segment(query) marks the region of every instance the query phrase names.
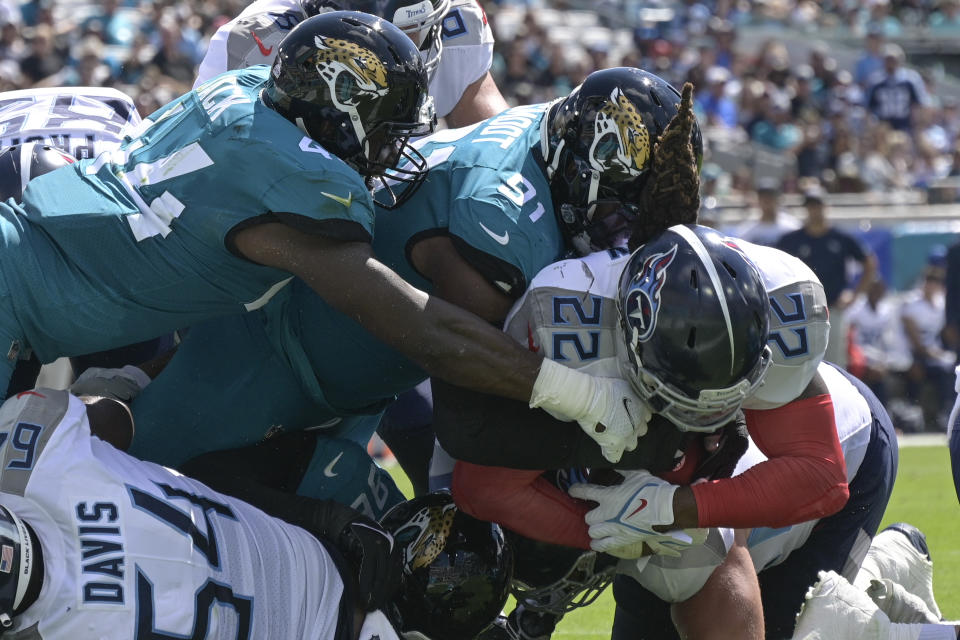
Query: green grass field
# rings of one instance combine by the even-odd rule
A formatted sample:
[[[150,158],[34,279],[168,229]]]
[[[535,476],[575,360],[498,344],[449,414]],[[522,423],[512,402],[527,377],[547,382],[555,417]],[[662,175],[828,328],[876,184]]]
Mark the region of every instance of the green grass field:
[[[942,612],[949,619],[960,619],[960,535],[956,532],[960,526],[960,507],[953,486],[946,446],[906,447],[900,450],[900,464],[894,492],[881,527],[894,522],[905,521],[917,526],[926,534],[934,564],[935,595]],[[592,606],[574,612],[564,619],[553,637],[577,639],[608,638],[613,612],[613,600],[609,590]],[[409,484],[397,466],[391,471],[403,491],[410,496]]]

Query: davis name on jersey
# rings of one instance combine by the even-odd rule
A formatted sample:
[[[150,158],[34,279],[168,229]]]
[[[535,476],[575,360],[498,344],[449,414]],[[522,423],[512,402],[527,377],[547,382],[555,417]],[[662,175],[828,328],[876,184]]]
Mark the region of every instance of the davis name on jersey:
[[[39,600],[14,620],[15,630],[30,638],[88,638],[117,639],[170,637],[211,640],[296,639],[333,639],[343,586],[336,568],[320,542],[305,531],[265,515],[261,511],[157,465],[136,460],[91,435],[83,403],[63,391],[40,389],[11,398],[0,410],[0,453],[5,461],[0,477],[0,501],[34,527],[44,551],[44,586]]]
[[[229,237],[238,226],[279,219],[273,213],[296,214],[300,227],[340,239],[369,240],[374,226],[371,197],[359,175],[258,99],[269,69],[258,67],[225,74],[171,103],[143,122],[139,134],[121,147],[35,179],[27,187],[21,209],[0,205],[0,239],[5,258],[0,266],[22,334],[12,336],[28,343],[43,361],[133,343],[214,316],[258,308],[289,279],[290,274],[249,261],[234,253]]]
[[[131,97],[113,88],[101,87],[53,87],[4,92],[0,94],[0,147],[4,148],[30,142],[41,142],[60,149],[79,159],[94,157],[106,149],[118,146],[126,135],[136,130],[141,120]]]
[[[241,69],[260,64],[271,64],[275,58],[277,45],[293,27],[307,17],[299,0],[257,0],[248,6],[234,19],[220,27],[211,39],[206,54],[199,67],[195,87],[228,70]],[[492,63],[494,38],[484,12],[476,0],[454,0],[441,25],[443,51],[438,68],[431,78],[429,90],[433,97],[437,117],[444,117],[457,105],[467,87],[487,73]]]

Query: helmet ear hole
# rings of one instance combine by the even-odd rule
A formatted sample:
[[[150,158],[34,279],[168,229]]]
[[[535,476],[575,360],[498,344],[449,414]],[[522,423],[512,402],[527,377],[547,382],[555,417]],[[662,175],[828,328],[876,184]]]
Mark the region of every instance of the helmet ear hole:
[[[688,348],[693,349],[696,344],[696,327],[692,327],[688,333],[687,344],[686,342]]]
[[[692,269],[690,273],[690,287],[696,291],[699,287],[699,276],[697,270]]]

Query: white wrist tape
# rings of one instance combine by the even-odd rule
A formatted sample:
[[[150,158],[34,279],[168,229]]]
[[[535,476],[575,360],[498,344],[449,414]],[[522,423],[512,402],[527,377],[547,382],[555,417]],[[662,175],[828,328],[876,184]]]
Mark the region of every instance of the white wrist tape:
[[[131,378],[143,389],[151,382],[151,379],[144,371],[137,367],[132,365],[126,365],[120,369]]]
[[[593,377],[557,363],[549,359],[544,359],[534,385],[529,404],[531,408],[540,407],[558,419],[570,421],[578,420],[586,416],[597,392]]]

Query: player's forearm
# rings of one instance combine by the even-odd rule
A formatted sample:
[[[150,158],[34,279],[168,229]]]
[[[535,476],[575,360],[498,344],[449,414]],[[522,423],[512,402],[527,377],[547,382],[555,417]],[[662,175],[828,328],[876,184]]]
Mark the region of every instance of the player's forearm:
[[[633,469],[646,469],[656,472],[669,470],[675,465],[674,454],[682,445],[683,435],[664,419],[656,417],[648,424],[649,430],[636,450],[626,453],[615,465],[603,457],[600,447],[574,423],[559,421],[543,411],[529,409],[525,402],[514,402],[486,394],[481,394],[434,379],[434,428],[441,445],[454,458],[479,465],[494,465],[518,469],[534,469],[575,467]]]
[[[476,518],[497,523],[528,538],[545,542],[584,549],[590,549],[590,538],[584,518],[588,508],[584,502],[575,499],[549,482],[536,470],[516,470],[458,462],[453,475],[452,492],[459,507]]]
[[[833,405],[830,396],[822,394],[796,401],[777,409],[761,411],[746,411],[748,429],[755,442],[768,459],[735,477],[695,486],[674,499],[674,507],[680,507],[686,519],[693,515],[688,501],[691,493],[696,502],[697,526],[772,527],[785,526],[830,515],[843,507],[849,495],[843,451],[837,434]]]

